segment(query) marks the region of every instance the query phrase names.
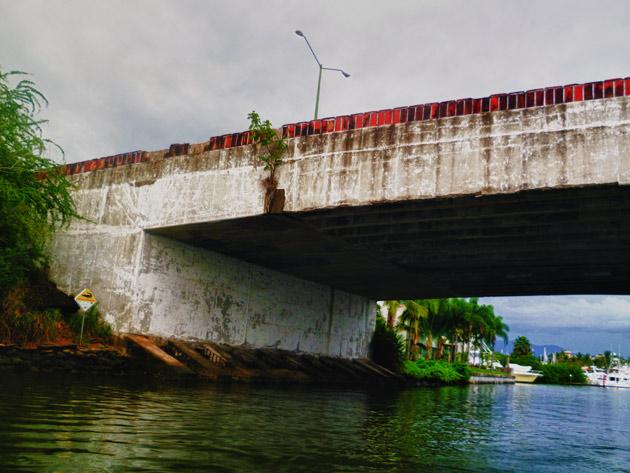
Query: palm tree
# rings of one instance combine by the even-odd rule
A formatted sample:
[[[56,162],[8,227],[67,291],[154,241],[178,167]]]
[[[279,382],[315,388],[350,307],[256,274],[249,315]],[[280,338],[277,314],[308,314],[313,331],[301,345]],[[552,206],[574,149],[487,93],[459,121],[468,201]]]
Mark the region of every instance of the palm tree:
[[[400,324],[407,332],[408,347],[407,352],[408,359],[415,359],[415,351],[418,344],[420,332],[420,321],[427,318],[428,310],[417,302],[413,300],[405,300],[403,302],[405,309],[401,315],[400,320]]]
[[[495,346],[497,338],[501,338],[506,346],[508,342],[508,338],[509,326],[506,324],[501,316],[497,315],[492,311],[493,317],[491,321],[491,330],[488,335],[488,339],[489,343],[492,348],[491,363],[491,367],[494,368],[494,360]]]
[[[424,324],[423,328],[426,336],[426,347],[425,358],[427,361],[432,358],[433,352],[433,337],[440,338],[444,331],[447,320],[443,315],[447,299],[422,299],[415,301],[420,305],[426,308],[427,312],[427,315],[424,320]]]
[[[393,328],[398,310],[402,306],[401,301],[397,300],[389,300],[384,302],[385,307],[387,307],[387,326]]]

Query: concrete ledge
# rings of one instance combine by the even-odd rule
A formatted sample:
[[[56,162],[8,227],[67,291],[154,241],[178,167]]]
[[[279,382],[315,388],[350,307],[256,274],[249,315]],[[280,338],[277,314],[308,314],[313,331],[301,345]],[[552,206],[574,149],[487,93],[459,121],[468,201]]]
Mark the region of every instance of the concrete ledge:
[[[502,377],[480,376],[472,376],[469,380],[469,384],[515,384],[515,380],[514,377]]]

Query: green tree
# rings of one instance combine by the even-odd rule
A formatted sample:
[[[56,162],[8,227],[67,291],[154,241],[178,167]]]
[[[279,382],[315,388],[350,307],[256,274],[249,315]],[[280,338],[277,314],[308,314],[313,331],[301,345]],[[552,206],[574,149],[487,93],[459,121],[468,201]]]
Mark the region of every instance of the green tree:
[[[384,302],[385,307],[387,307],[387,326],[393,328],[395,323],[397,313],[402,304],[400,300],[389,300]]]
[[[422,319],[420,325],[425,337],[425,360],[428,361],[433,358],[433,337],[439,338],[444,328],[445,317],[443,316],[445,303],[446,299],[418,299],[420,300],[411,301],[425,308],[426,315]]]
[[[512,357],[523,357],[532,356],[533,353],[530,341],[524,336],[520,336],[515,339],[514,343],[514,347],[512,353]]]
[[[398,371],[401,369],[404,359],[404,344],[400,337],[395,330],[387,325],[384,318],[378,312],[376,320],[376,324],[370,347],[371,357],[374,362],[391,370]]]
[[[46,99],[35,87],[33,82],[25,78],[22,72],[4,72],[0,71],[0,298],[4,297],[11,288],[26,282],[47,267],[47,247],[53,231],[65,225],[78,214],[70,194],[70,186],[61,166],[44,155],[52,148],[64,153],[60,147],[43,137],[42,126],[46,121],[36,117],[44,105],[48,105]],[[15,86],[11,84],[13,77],[20,79]]]
[[[403,301],[405,308],[400,318],[399,325],[407,331],[407,359],[415,359],[417,356],[417,350],[420,334],[421,320],[427,318],[428,314],[427,309],[416,301],[412,300]]]
[[[557,384],[585,384],[587,380],[586,376],[578,363],[559,363],[555,364],[541,365],[540,369],[542,370],[543,376],[536,381],[540,383]]]

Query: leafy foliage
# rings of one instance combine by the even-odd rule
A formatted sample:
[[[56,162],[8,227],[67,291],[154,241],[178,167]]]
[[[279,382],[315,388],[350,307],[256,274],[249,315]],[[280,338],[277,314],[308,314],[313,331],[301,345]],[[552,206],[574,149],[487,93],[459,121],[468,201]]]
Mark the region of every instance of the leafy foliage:
[[[385,301],[386,308],[401,303],[404,308],[397,325],[398,329],[407,332],[407,359],[416,359],[419,354],[419,349],[423,344],[425,360],[447,358],[452,361],[456,360],[460,354],[456,353],[457,347],[465,344],[467,353],[472,345],[479,345],[483,342],[493,347],[498,337],[506,340],[509,328],[500,316],[494,313],[494,308],[490,305],[479,304],[477,299],[450,298],[448,299],[424,299],[397,301]],[[425,340],[424,344],[419,343],[421,336]],[[465,354],[465,361],[469,357]]]
[[[43,137],[42,125],[47,122],[36,117],[47,101],[30,80],[23,78],[13,87],[10,82],[11,76],[25,76],[20,72],[5,72],[0,71],[0,298],[6,295],[10,288],[29,279],[35,273],[45,270],[47,264],[46,247],[54,230],[65,225],[78,214],[70,194],[70,185],[59,165],[44,155],[51,146],[61,151],[57,145]]]
[[[271,122],[268,119],[263,121],[257,112],[253,111],[247,115],[250,121],[249,130],[251,131],[253,143],[259,147],[258,159],[264,163],[264,169],[270,172],[271,176],[275,183],[275,171],[278,165],[282,164],[282,159],[287,147],[286,143],[272,126]]]
[[[532,356],[533,352],[530,341],[524,336],[520,336],[515,339],[512,354],[513,357],[519,357]]]
[[[606,350],[603,354],[604,355],[596,357],[594,361],[595,366],[596,366],[603,369],[608,369],[610,366],[612,362],[612,353],[610,350]]]
[[[68,320],[68,324],[75,336],[75,338],[78,338],[81,331],[81,324],[83,323],[83,336],[84,340],[94,339],[106,342],[111,341],[112,335],[112,331],[111,327],[101,316],[96,303],[85,312],[85,321],[83,322],[83,313],[79,312],[72,314]]]
[[[397,300],[390,300],[385,302],[385,306],[387,309],[387,327],[394,327],[396,315],[400,306],[402,305],[401,301]]]
[[[558,363],[552,364],[542,365],[542,370],[543,376],[538,379],[537,382],[551,384],[585,384],[587,380],[586,377],[579,364],[573,363]]]
[[[371,347],[372,361],[384,367],[394,371],[399,371],[402,367],[404,356],[404,344],[402,340],[391,327],[388,326],[383,317],[378,314],[376,321],[376,326],[371,343]]]
[[[284,191],[276,192],[278,185],[276,177],[276,168],[282,163],[282,159],[287,147],[286,143],[278,132],[274,130],[269,120],[262,120],[256,111],[252,111],[248,116],[250,123],[249,129],[256,149],[258,159],[264,163],[264,169],[269,171],[269,175],[261,181],[265,190],[264,208],[266,212],[280,212],[284,206]]]
[[[25,296],[30,288],[22,285],[13,288],[7,293],[0,306],[0,343],[24,345],[50,343],[56,343],[60,340],[79,339],[83,314],[79,312],[63,315],[58,309],[36,310],[31,310]],[[96,305],[86,312],[84,331],[84,340],[96,340],[104,342],[112,341],[112,329],[100,316]]]
[[[7,292],[0,307],[0,343],[13,344],[43,343],[50,341],[56,337],[58,333],[61,316],[60,312],[56,310],[34,311],[30,311],[24,303],[24,296],[27,290],[23,287],[16,287]]]
[[[407,355],[408,359],[416,359],[418,354],[417,352],[419,339],[421,328],[421,321],[428,317],[429,309],[423,305],[419,301],[407,300],[403,302],[405,308],[400,318],[400,323],[402,327],[404,327],[408,334],[407,339]]]
[[[510,357],[510,363],[513,363],[525,366],[531,366],[533,370],[540,370],[543,365],[540,359],[531,354],[524,356],[516,356]]]
[[[403,371],[405,375],[423,381],[432,381],[446,383],[464,383],[470,378],[470,372],[466,364],[462,363],[452,363],[436,360],[432,360],[428,361],[422,359],[415,361],[408,360],[404,362]]]
[[[497,377],[505,377],[509,376],[507,372],[501,370],[495,369],[481,368],[475,367],[471,367],[470,370],[471,376]]]
[[[0,341],[10,344],[15,343],[21,345],[32,343],[39,344],[54,341],[58,335],[61,319],[61,313],[56,309],[37,312],[28,312],[15,317],[3,317],[0,320]]]

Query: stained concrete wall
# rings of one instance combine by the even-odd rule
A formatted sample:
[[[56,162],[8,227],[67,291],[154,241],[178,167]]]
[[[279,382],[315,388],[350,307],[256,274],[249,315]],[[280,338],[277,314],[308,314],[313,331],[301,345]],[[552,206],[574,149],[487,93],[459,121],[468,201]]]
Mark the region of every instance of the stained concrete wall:
[[[230,344],[277,348],[351,358],[366,357],[375,322],[375,303],[366,298],[350,294],[157,236],[150,235],[134,227],[94,227],[84,222],[58,236],[54,249],[55,259],[53,278],[65,291],[75,292],[90,286],[99,299],[102,311],[116,331],[145,333],[178,338],[208,340]]]
[[[312,136],[291,140],[289,164],[282,167],[279,174],[280,186],[287,189],[287,210],[299,211],[344,205],[364,205],[368,203],[449,197],[463,195],[509,193],[525,190],[614,183],[630,184],[630,97],[617,98],[526,109],[456,117]]]
[[[210,151],[202,144],[188,147],[188,155],[168,157],[166,151],[148,153],[146,162],[72,175],[79,213],[93,222],[76,222],[55,240],[53,276],[64,289],[75,292],[89,285],[102,300],[102,307],[118,329],[264,346],[268,345],[343,356],[364,356],[374,320],[373,305],[365,299],[143,233],[147,229],[260,215],[263,210],[262,166],[256,161],[252,145]],[[454,117],[289,139],[289,153],[278,173],[279,187],[286,190],[286,213],[342,206],[483,194],[511,193],[532,189],[630,183],[630,96],[541,107]]]

